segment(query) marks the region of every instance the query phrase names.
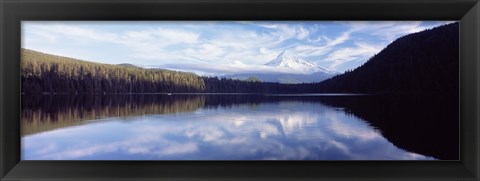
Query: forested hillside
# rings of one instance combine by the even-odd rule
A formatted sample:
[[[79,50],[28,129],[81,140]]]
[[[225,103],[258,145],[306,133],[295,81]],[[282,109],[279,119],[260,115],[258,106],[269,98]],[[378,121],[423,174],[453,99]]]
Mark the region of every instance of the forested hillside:
[[[129,65],[113,65],[96,63],[42,53],[30,50],[22,49],[22,55],[21,66],[22,92],[28,93],[37,92],[62,93],[128,93],[132,92],[136,93],[141,92],[199,92],[205,90],[205,85],[201,77],[191,73],[179,72],[167,70],[155,69],[145,69]]]
[[[324,81],[319,84],[318,89],[322,92],[329,92],[368,93],[451,93],[455,94],[458,93],[459,83],[459,24],[458,22],[407,35],[396,40],[385,48],[363,65],[353,70]]]

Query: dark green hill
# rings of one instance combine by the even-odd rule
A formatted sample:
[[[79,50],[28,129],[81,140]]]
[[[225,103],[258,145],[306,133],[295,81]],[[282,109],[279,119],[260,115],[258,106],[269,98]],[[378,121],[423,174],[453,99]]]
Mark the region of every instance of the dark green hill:
[[[396,40],[389,45],[363,65],[353,70],[324,81],[319,84],[319,88],[321,92],[366,93],[447,93],[458,94],[459,84],[459,23],[457,22],[416,33],[410,34]]]
[[[134,66],[118,65],[102,64],[47,54],[25,49],[21,50],[21,66],[22,92],[31,93],[124,93],[134,92],[136,93],[149,92],[197,92],[205,90],[205,86],[202,78],[192,73],[181,72],[158,69],[145,69]]]

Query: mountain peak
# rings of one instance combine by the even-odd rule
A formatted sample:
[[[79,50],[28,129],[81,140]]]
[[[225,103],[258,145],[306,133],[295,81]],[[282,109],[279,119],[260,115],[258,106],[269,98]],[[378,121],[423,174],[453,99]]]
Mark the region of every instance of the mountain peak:
[[[309,74],[311,73],[322,72],[326,73],[331,74],[332,72],[309,61],[301,58],[296,55],[294,55],[291,51],[285,50],[284,49],[277,57],[271,61],[265,64],[265,65],[279,68],[284,69],[291,70],[298,73]]]

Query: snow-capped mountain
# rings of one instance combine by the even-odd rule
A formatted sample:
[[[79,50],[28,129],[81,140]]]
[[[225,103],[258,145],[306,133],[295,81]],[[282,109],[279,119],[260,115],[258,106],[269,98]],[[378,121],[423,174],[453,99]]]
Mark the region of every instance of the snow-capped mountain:
[[[334,76],[337,72],[330,71],[307,60],[301,58],[295,55],[288,51],[283,51],[274,59],[264,65],[264,66],[271,67],[279,71],[273,72],[242,73],[230,75],[226,75],[226,77],[244,80],[248,79],[250,77],[255,77],[265,82],[295,83],[319,82]]]
[[[285,51],[281,52],[276,58],[265,64],[265,65],[279,68],[282,69],[291,70],[295,71],[292,73],[300,73],[307,74],[319,72],[323,72],[329,74],[330,74],[334,73],[330,71],[313,63],[299,57],[295,55],[290,52],[285,50]]]

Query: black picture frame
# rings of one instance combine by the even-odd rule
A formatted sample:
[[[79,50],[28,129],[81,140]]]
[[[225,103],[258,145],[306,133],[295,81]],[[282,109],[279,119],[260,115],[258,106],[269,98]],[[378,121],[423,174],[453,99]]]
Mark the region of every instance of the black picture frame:
[[[0,0],[0,122],[0,180],[103,180],[117,180],[121,179],[142,180],[159,179],[172,180],[334,180],[480,180],[479,153],[479,114],[480,26],[480,4],[478,0],[336,0],[219,0],[115,0]],[[460,128],[460,161],[304,161],[276,161],[272,162],[258,161],[20,161],[20,51],[21,39],[20,24],[22,20],[456,20],[460,21]]]

